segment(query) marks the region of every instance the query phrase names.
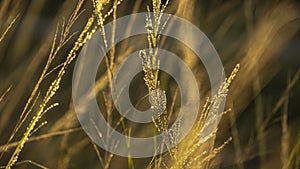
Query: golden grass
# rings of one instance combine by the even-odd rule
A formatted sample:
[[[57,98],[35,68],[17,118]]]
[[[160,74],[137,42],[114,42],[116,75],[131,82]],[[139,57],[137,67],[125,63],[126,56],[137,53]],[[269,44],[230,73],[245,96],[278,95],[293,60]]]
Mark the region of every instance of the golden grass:
[[[210,100],[202,103],[203,107],[201,116],[191,132],[186,139],[167,153],[144,160],[142,165],[130,157],[125,160],[99,148],[80,131],[72,103],[65,101],[59,104],[54,99],[60,100],[58,93],[59,89],[68,90],[68,84],[63,82],[63,77],[68,77],[67,72],[75,58],[77,53],[95,31],[100,30],[106,42],[114,42],[116,37],[113,33],[111,38],[106,36],[104,28],[107,19],[117,20],[117,11],[124,12],[123,7],[117,7],[120,3],[130,6],[130,2],[119,0],[108,1],[100,0],[94,0],[90,3],[80,0],[73,10],[69,6],[74,1],[65,1],[64,7],[68,6],[73,12],[67,21],[56,27],[56,32],[45,39],[38,47],[36,54],[31,54],[18,66],[14,72],[0,79],[3,83],[0,87],[4,89],[0,97],[0,136],[8,136],[7,140],[0,139],[2,143],[0,147],[1,168],[8,168],[31,164],[39,168],[48,168],[44,165],[32,160],[24,160],[30,152],[21,153],[25,144],[30,143],[37,145],[44,140],[59,140],[58,146],[52,150],[45,148],[43,156],[50,159],[46,163],[53,168],[70,168],[78,154],[91,154],[99,160],[93,163],[89,161],[88,167],[117,168],[121,166],[125,168],[140,168],[145,165],[149,168],[218,168],[220,161],[231,161],[221,154],[223,150],[227,154],[227,147],[233,146],[235,157],[233,165],[237,168],[244,168],[245,163],[252,158],[257,158],[261,162],[256,166],[262,168],[267,166],[269,149],[267,145],[269,140],[267,133],[280,111],[281,142],[279,154],[283,169],[294,168],[299,168],[299,141],[291,130],[289,115],[289,99],[292,95],[294,89],[298,87],[299,69],[292,78],[288,78],[287,86],[276,103],[272,105],[272,109],[266,113],[263,96],[257,97],[255,115],[256,127],[255,134],[249,134],[249,140],[240,139],[244,133],[240,133],[240,125],[236,121],[250,102],[268,83],[280,70],[282,66],[274,66],[284,45],[299,31],[299,24],[288,26],[293,21],[299,18],[299,9],[292,2],[268,3],[263,3],[260,7],[258,2],[250,1],[241,2],[233,1],[224,2],[220,5],[211,5],[218,2],[190,1],[186,0],[170,1],[165,5],[159,0],[152,0],[152,11],[157,13],[164,12],[169,12],[185,18],[193,22],[211,37],[224,62],[226,71],[231,70],[236,63],[241,63],[239,73],[231,87],[227,102],[232,111],[228,110],[224,114],[228,113],[223,119],[228,125],[221,124],[219,137],[217,130],[206,139],[199,142],[199,135],[209,112],[215,110],[218,106],[238,71],[239,64],[233,71],[227,80],[220,88],[220,93]],[[152,23],[148,18],[146,28],[153,27],[154,32],[148,31],[148,46],[155,49],[150,53],[140,53],[143,58],[144,80],[148,93],[156,103],[157,108],[164,111],[162,115],[153,125],[155,133],[164,132],[176,116],[177,107],[176,103],[178,89],[173,93],[150,93],[166,85],[170,78],[159,78],[159,60],[155,59],[158,47],[167,47],[174,51],[185,61],[194,72],[200,83],[200,90],[205,96],[209,95],[209,88],[205,81],[206,77],[204,68],[199,66],[198,62],[193,53],[184,46],[179,48],[169,46],[165,37],[160,38],[158,31],[164,23],[160,23],[160,18],[155,18]],[[16,42],[11,48],[20,50],[9,49],[8,55],[14,63],[23,61],[22,54],[30,50],[28,42],[32,40],[30,36],[34,30],[34,25],[38,20],[30,20],[30,14],[42,14],[45,3],[35,1],[29,4],[29,13],[23,13],[23,2],[5,0],[0,2],[0,13],[1,27],[0,46],[7,47],[13,37],[9,31],[16,34]],[[124,118],[116,119],[110,91],[112,85],[113,73],[119,63],[140,44],[128,46],[122,44],[120,48],[113,48],[105,59],[107,71],[96,80],[96,93],[100,93],[105,105],[105,113],[109,124],[123,131],[124,135],[131,136],[134,131],[139,131],[137,127],[128,123]],[[226,35],[231,33],[233,28],[238,27],[237,23],[243,25],[246,33],[233,42],[223,43]],[[67,107],[56,121],[51,122],[52,118],[45,113],[53,109],[61,111],[60,107]],[[141,9],[146,10],[147,2],[137,0],[133,6],[132,12],[137,12]],[[73,33],[82,19],[86,23],[83,29],[77,34]],[[255,157],[247,157],[256,147],[259,151]],[[262,6],[264,11],[254,16],[253,11]],[[52,157],[50,151],[63,152],[56,157]],[[26,96],[29,84],[34,85],[30,94]],[[20,74],[24,75],[16,86],[13,80],[19,78]],[[225,135],[225,139],[221,136],[226,133],[231,126],[231,136]],[[36,135],[39,131],[47,128],[48,133]],[[60,13],[66,16],[66,8],[61,8]],[[40,57],[49,53],[46,62]],[[4,127],[12,128],[10,135]],[[31,23],[30,28],[26,29],[25,23]],[[41,74],[35,83],[34,78],[37,74]],[[89,5],[84,15],[82,9]],[[65,56],[61,64],[59,56]],[[93,8],[91,13],[87,12],[89,7]],[[117,29],[114,24],[112,28],[113,32]],[[11,119],[17,123],[9,124]],[[28,98],[25,102],[23,97]],[[42,66],[41,72],[38,70]]]

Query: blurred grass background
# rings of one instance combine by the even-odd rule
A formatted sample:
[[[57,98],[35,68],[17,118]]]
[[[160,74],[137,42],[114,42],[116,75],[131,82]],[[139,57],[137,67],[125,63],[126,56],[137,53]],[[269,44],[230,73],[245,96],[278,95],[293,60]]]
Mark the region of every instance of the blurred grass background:
[[[227,100],[227,107],[232,109],[232,112],[224,116],[220,124],[216,141],[219,145],[231,135],[234,139],[218,154],[212,168],[282,168],[288,161],[296,144],[300,137],[299,118],[300,85],[298,81],[300,64],[300,4],[296,0],[292,1],[224,0],[205,1],[201,0],[171,0],[166,12],[182,17],[190,21],[200,28],[209,38],[217,50],[225,68],[226,76],[231,71],[235,64],[240,63],[241,69],[236,80],[232,85]],[[8,87],[12,86],[10,91],[0,103],[0,146],[5,144],[29,96],[32,91],[45,64],[50,50],[57,23],[62,24],[63,18],[67,19],[75,7],[77,1],[41,0],[23,1],[15,0],[1,0],[0,5],[0,33],[2,33],[12,20],[18,15],[16,22],[0,44],[0,94],[4,93]],[[20,160],[33,160],[51,168],[100,168],[99,163],[91,141],[81,129],[75,131],[27,143],[20,155]],[[43,118],[49,123],[33,135],[35,136],[69,129],[80,128],[71,101],[72,73],[74,62],[63,79],[61,87],[54,100],[61,105],[47,113]],[[193,71],[197,78],[201,94],[206,97],[209,93],[209,85],[205,69],[201,63],[193,53],[181,44],[167,39],[162,47],[175,53],[183,59]],[[118,45],[116,49],[116,63],[119,64],[126,55],[143,47],[147,42],[144,37],[134,37],[134,41],[127,41]],[[125,0],[118,8],[117,17],[139,12],[144,12],[151,2],[143,0]],[[86,1],[83,7],[85,11],[73,27],[71,31],[81,31],[92,11],[92,5],[90,1]],[[70,42],[61,50],[52,67],[61,63],[65,58],[76,38],[72,38]],[[111,168],[127,168],[127,158],[115,156],[111,162]],[[148,164],[150,159],[133,159],[135,168],[143,168]],[[14,148],[9,148],[0,161],[1,166],[5,165]],[[170,101],[174,94],[173,85],[168,81],[164,88],[171,91],[167,95]],[[41,93],[45,92],[53,76],[49,76],[47,80],[42,84]],[[300,156],[298,146],[298,154],[292,160],[292,167],[299,166]],[[34,168],[29,164],[23,164],[14,168]],[[132,84],[141,84],[139,90],[146,92],[140,80]],[[139,92],[132,91],[132,97],[141,97]],[[15,141],[22,136],[23,128],[17,135]],[[106,81],[99,87],[106,91]],[[105,69],[99,71],[100,78]],[[137,133],[144,132],[136,128]],[[99,102],[103,101],[100,93]],[[108,21],[112,20],[111,16]]]

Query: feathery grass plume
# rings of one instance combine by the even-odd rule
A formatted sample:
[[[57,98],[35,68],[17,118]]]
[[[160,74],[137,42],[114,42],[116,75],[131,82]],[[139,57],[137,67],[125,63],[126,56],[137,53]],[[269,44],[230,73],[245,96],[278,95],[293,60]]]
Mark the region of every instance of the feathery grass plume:
[[[22,125],[28,116],[30,112],[25,113],[32,100],[35,96],[38,89],[41,83],[45,78],[48,75],[53,72],[54,69],[60,68],[59,72],[56,78],[49,87],[44,97],[43,101],[40,105],[38,110],[28,126],[27,129],[10,159],[6,167],[6,168],[10,168],[15,165],[18,158],[20,152],[28,139],[35,131],[47,123],[43,122],[37,129],[35,127],[40,118],[49,110],[58,105],[57,104],[53,104],[49,106],[47,104],[57,92],[60,86],[61,81],[69,64],[75,59],[76,53],[91,37],[96,30],[103,25],[95,24],[95,21],[102,9],[99,11],[95,8],[94,12],[87,22],[83,30],[76,41],[73,47],[68,54],[67,59],[60,65],[56,67],[52,70],[48,71],[48,69],[55,57],[59,51],[69,40],[75,34],[69,35],[70,29],[81,13],[79,11],[84,1],[80,0],[79,1],[69,20],[66,25],[64,23],[62,26],[62,30],[60,39],[57,45],[56,44],[57,30],[54,37],[53,47],[52,46],[48,61],[40,78],[26,105],[15,130],[14,131],[12,136],[9,141],[10,141],[18,130]],[[103,21],[111,12],[103,16]],[[96,4],[99,5],[99,3]]]
[[[201,132],[205,130],[205,127],[209,126],[210,125],[214,125],[216,124],[215,121],[216,120],[220,119],[223,114],[218,114],[218,112],[220,105],[225,99],[227,95],[227,93],[232,82],[236,76],[240,68],[240,66],[238,63],[233,70],[228,78],[226,78],[222,85],[219,88],[218,93],[214,96],[210,102],[210,103],[205,111],[205,117],[202,117],[208,122],[204,124],[204,126],[201,126]],[[204,137],[200,135],[199,141],[202,142],[204,142],[212,136],[210,135],[204,136]]]
[[[61,66],[59,71],[55,79],[49,87],[38,110],[33,117],[31,121],[28,125],[26,130],[13,153],[6,167],[8,169],[12,167],[17,161],[20,153],[22,149],[27,141],[29,137],[35,129],[36,125],[42,116],[48,109],[48,104],[50,100],[51,100],[58,90],[60,86],[61,81],[69,64],[73,61],[79,48],[85,44],[87,40],[91,38],[91,36],[95,31],[95,26],[94,29],[90,29],[94,21],[94,14],[89,19],[85,27],[79,36],[73,47],[70,51],[65,62]],[[56,39],[58,32],[56,31],[53,44],[50,53],[49,58],[41,76],[31,96],[28,101],[26,106],[21,116],[22,117],[26,117],[18,122],[16,129],[19,129],[23,123],[25,118],[28,116],[29,112],[25,114],[27,107],[30,103],[32,98],[34,98],[36,92],[39,88],[40,84],[44,79],[48,72],[48,69],[55,57],[59,51],[68,41],[74,34],[69,35],[70,29],[81,13],[80,9],[83,3],[83,0],[79,0],[77,5],[70,18],[66,25],[63,24],[60,38],[58,43],[56,46]],[[53,107],[51,104],[49,108]],[[14,129],[14,134],[16,131]]]
[[[211,134],[204,138],[201,137],[201,134],[207,125],[210,125],[215,119],[213,118],[218,118],[217,112],[221,102],[223,101],[227,94],[230,85],[236,76],[241,65],[237,64],[228,78],[226,78],[223,84],[219,88],[218,93],[214,96],[212,100],[207,99],[202,109],[200,118],[186,138],[179,144],[177,149],[174,155],[175,159],[172,162],[171,169],[192,168],[203,168],[208,167],[210,162],[224,147],[226,145],[233,139],[231,137],[220,146],[214,149],[214,144],[216,136],[217,129]],[[223,115],[230,111],[230,109],[220,114]]]
[[[159,48],[160,38],[160,33],[165,27],[168,21],[168,19],[163,23],[161,23],[161,19],[164,12],[170,0],[167,0],[164,5],[160,0],[152,0],[152,14],[148,5],[147,8],[146,23],[148,46],[148,51],[142,49],[139,54],[141,60],[144,73],[144,81],[148,89],[149,97],[151,108],[153,115],[158,115],[157,121],[152,116],[152,120],[156,130],[160,132],[164,133],[164,141],[166,145],[169,149],[172,144],[171,142],[177,139],[176,129],[175,129],[167,133],[168,123],[168,117],[166,107],[167,103],[166,94],[164,90],[160,89],[160,81],[158,80],[159,68],[160,61],[157,58]],[[158,161],[156,155],[154,155],[148,167],[154,166],[156,168],[160,168],[162,163],[162,155],[160,155]],[[169,153],[172,157],[172,152],[170,149]],[[176,124],[172,126],[177,126]],[[154,135],[156,132],[154,130]]]
[[[158,88],[158,82],[159,84],[158,77],[159,62],[157,59],[158,46],[160,41],[160,37],[159,33],[163,28],[161,24],[161,19],[163,12],[164,12],[169,1],[168,1],[164,4],[161,3],[161,0],[154,0],[152,1],[153,9],[153,17],[150,12],[150,10],[149,6],[147,6],[148,14],[146,17],[146,22],[148,45],[149,52],[148,53],[144,50],[140,51],[140,56],[142,60],[143,70],[144,70],[145,78],[144,76],[145,83],[150,91]],[[153,21],[152,22],[152,17],[155,20]]]
[[[160,62],[157,58],[157,54],[159,49],[158,46],[159,46],[160,38],[159,32],[164,29],[164,25],[166,25],[167,21],[162,24],[161,22],[161,18],[169,2],[168,0],[163,5],[161,0],[153,0],[152,2],[153,10],[152,8],[153,16],[150,11],[150,7],[147,6],[148,13],[146,16],[146,23],[145,27],[147,28],[147,33],[148,47],[149,51],[141,50],[139,55],[141,59],[144,73],[144,81],[148,89],[150,99],[151,103],[151,108],[153,112],[158,114],[162,114],[163,117],[159,116],[157,122],[153,119],[154,124],[159,132],[166,131],[167,127],[167,123],[166,100],[166,96],[165,91],[159,88],[159,83],[160,83],[158,79],[159,67]]]
[[[104,40],[104,48],[108,49],[107,48],[107,43],[108,41],[105,33],[104,24],[105,20],[111,15],[113,15],[113,19],[116,20],[116,16],[117,6],[120,5],[123,0],[114,0],[113,6],[106,13],[106,7],[110,5],[110,1],[93,0],[93,14],[89,19],[92,20],[93,26],[92,31],[100,31],[101,35]],[[76,115],[74,115],[74,109],[71,103],[69,109],[65,115],[54,124],[50,131],[57,131],[62,128],[69,128],[75,125],[76,121]],[[97,93],[104,88],[99,89],[97,86],[99,86],[98,83],[105,84],[108,80],[108,87],[111,88],[112,86],[112,79],[113,77],[112,70],[114,62],[114,55],[113,51],[110,55],[105,57],[105,61],[107,68],[107,75],[101,76],[105,78],[103,79],[101,78],[96,81],[95,92]],[[114,156],[112,153],[105,151],[104,156],[99,153],[99,148],[92,143],[94,149],[100,162],[100,165],[105,169],[109,168],[111,161]],[[103,98],[105,103],[107,122],[112,126],[112,116],[111,116],[113,108],[110,93],[106,92],[103,92]],[[61,146],[66,148],[68,142],[69,134],[63,136]],[[65,161],[63,160],[58,161],[58,165],[63,167],[67,167],[69,160]],[[122,127],[126,127],[123,122],[123,118],[121,118],[114,127],[115,129],[122,124]],[[95,126],[100,138],[102,134],[100,130]],[[89,93],[81,99],[89,99],[90,95]],[[115,34],[113,30],[112,36]],[[114,37],[113,36],[111,40],[113,41]],[[123,134],[127,135],[126,133]],[[124,131],[125,133],[125,128]]]

